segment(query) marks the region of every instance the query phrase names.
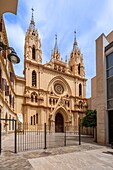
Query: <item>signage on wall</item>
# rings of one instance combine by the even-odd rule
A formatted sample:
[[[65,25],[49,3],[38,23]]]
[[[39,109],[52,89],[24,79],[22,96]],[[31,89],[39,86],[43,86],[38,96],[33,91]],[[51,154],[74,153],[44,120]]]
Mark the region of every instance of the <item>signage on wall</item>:
[[[18,113],[17,115],[18,119],[22,124],[23,122],[23,117],[22,113]]]

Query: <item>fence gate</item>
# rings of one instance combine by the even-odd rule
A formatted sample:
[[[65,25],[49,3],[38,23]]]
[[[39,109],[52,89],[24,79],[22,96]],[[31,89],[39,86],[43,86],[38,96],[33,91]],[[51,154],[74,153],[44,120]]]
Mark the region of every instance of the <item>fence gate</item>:
[[[44,125],[38,125],[40,124],[32,125],[31,125],[27,123],[18,123],[17,126],[17,132],[16,130],[17,136],[17,152],[27,151],[30,150],[43,149],[45,148],[44,137]]]
[[[17,153],[17,142],[16,127],[16,120],[12,119],[8,119],[0,118],[0,155],[2,151],[7,151],[5,150],[10,151],[16,153]],[[8,133],[11,132],[10,134]]]

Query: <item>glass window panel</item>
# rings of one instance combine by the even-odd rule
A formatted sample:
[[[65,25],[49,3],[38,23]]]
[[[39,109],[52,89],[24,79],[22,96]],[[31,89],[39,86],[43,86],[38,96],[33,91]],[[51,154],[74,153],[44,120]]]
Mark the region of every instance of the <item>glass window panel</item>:
[[[107,71],[107,77],[109,77],[113,75],[113,68],[112,68],[108,70]]]
[[[107,108],[109,109],[113,108],[113,100],[109,100],[111,101],[107,101]]]
[[[108,99],[113,98],[113,77],[112,77],[108,79],[107,82],[107,97]]]
[[[113,53],[112,53],[110,54],[106,57],[106,59],[107,69],[112,66],[113,66]]]

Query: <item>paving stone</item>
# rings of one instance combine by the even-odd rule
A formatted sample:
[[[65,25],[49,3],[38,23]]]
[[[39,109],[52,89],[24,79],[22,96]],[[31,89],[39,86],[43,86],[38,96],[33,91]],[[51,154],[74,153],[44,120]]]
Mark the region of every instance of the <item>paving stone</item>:
[[[7,138],[4,137],[5,142],[4,149],[6,146],[7,150],[6,148],[2,153],[0,157],[0,170],[36,170],[52,170],[77,170],[105,170],[113,170],[113,149],[109,148],[110,147],[101,146],[95,143],[94,143],[92,138],[87,138],[85,142],[82,142],[82,145],[71,146],[67,147],[51,148],[46,150],[42,149],[39,150],[22,152],[15,154],[10,151],[8,147],[10,144],[8,138],[12,135],[8,136],[7,137]]]
[[[103,154],[103,150],[108,150],[108,148],[102,148],[102,149],[79,152],[76,152],[59,155],[44,157],[32,159],[29,159],[29,161],[34,169],[35,170],[38,168],[41,170],[73,170],[98,170],[113,170],[113,156],[111,155],[109,155],[109,156],[104,153]]]

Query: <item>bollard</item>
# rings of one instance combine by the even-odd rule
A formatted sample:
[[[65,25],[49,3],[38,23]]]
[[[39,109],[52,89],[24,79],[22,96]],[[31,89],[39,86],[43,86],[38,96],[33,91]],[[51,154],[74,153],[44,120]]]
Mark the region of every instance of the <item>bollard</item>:
[[[47,149],[46,144],[47,140],[46,139],[46,123],[44,123],[44,149]]]
[[[81,137],[80,126],[80,122],[79,124],[79,145],[81,145]]]

